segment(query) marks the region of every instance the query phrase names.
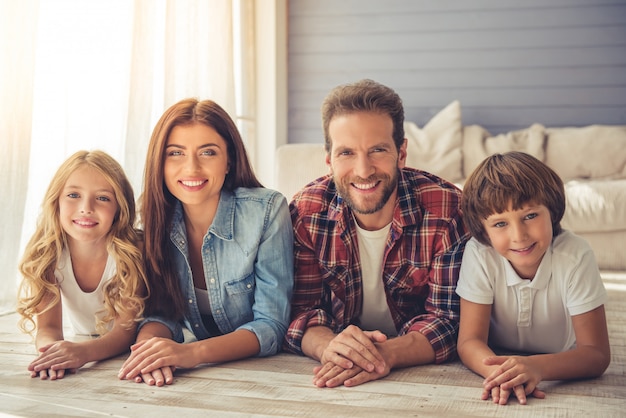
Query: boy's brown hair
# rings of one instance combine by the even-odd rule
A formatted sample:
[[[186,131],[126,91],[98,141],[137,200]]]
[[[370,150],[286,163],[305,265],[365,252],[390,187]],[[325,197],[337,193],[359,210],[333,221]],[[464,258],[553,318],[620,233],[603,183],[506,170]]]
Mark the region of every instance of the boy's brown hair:
[[[541,204],[547,207],[550,212],[554,238],[561,232],[560,222],[564,214],[566,202],[563,182],[556,172],[535,157],[522,152],[515,151],[502,154],[493,154],[480,163],[467,179],[463,188],[462,209],[465,222],[473,236],[480,242],[486,245],[491,245],[488,236],[484,228],[483,221],[495,213],[501,213],[509,209],[518,210],[528,203]]]

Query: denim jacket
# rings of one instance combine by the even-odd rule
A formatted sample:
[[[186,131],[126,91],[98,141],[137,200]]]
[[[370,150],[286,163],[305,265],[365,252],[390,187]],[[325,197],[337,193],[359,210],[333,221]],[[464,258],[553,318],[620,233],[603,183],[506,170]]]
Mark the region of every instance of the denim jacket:
[[[227,334],[239,329],[245,329],[255,333],[261,347],[258,356],[267,356],[279,352],[290,318],[290,301],[293,288],[293,231],[286,199],[278,192],[263,188],[239,188],[233,191],[222,191],[216,215],[204,238],[202,248],[202,259],[212,315],[221,333]],[[183,215],[182,205],[178,202],[172,221],[170,235],[173,257],[179,274],[181,290],[188,303],[188,309],[184,319],[184,326],[190,330],[198,340],[206,339],[212,336],[203,324],[196,299],[188,255],[187,238]],[[143,322],[159,321],[169,328],[175,341],[183,342],[182,324],[162,318],[150,317]]]

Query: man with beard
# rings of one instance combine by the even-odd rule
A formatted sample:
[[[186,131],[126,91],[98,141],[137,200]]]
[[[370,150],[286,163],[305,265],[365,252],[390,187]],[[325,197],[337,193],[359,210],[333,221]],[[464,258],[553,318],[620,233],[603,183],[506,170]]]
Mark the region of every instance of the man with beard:
[[[407,142],[404,136],[404,112],[401,98],[390,88],[370,80],[364,80],[351,84],[338,86],[329,93],[321,107],[327,163],[331,173],[311,183],[295,195],[290,207],[294,230],[295,282],[292,303],[292,320],[283,346],[287,351],[306,355],[321,362],[314,370],[313,384],[319,387],[354,386],[386,376],[395,368],[446,361],[455,356],[459,314],[459,300],[455,290],[464,247],[468,237],[460,212],[461,191],[452,184],[432,174],[406,167]]]

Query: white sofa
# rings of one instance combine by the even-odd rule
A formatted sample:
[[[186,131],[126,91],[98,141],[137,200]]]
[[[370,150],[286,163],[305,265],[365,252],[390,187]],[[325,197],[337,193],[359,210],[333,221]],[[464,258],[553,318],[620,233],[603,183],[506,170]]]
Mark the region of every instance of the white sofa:
[[[626,270],[626,126],[612,126],[592,125],[584,127],[547,128],[537,123],[526,129],[494,136],[478,125],[463,126],[461,120],[461,110],[459,102],[455,101],[439,112],[421,129],[412,122],[405,122],[405,133],[408,140],[407,165],[434,173],[462,187],[464,180],[485,157],[493,153],[514,150],[528,152],[543,161],[555,170],[565,182],[567,205],[562,226],[587,239],[593,248],[600,268],[604,270]],[[284,145],[277,149],[275,187],[289,199],[308,182],[328,173],[322,142]]]

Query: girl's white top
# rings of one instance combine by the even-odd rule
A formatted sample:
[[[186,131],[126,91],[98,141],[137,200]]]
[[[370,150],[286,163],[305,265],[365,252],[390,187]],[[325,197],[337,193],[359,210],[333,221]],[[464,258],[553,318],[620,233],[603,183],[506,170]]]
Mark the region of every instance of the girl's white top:
[[[93,335],[97,334],[95,325],[97,320],[96,315],[99,311],[98,318],[103,316],[104,301],[103,290],[104,285],[111,280],[116,272],[116,266],[112,257],[109,254],[102,277],[96,289],[92,292],[84,292],[77,283],[73,270],[70,254],[66,247],[63,252],[58,262],[55,272],[55,277],[60,288],[61,292],[63,311],[63,315],[68,318],[75,335]]]

